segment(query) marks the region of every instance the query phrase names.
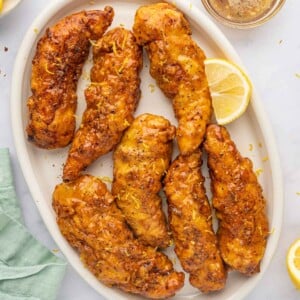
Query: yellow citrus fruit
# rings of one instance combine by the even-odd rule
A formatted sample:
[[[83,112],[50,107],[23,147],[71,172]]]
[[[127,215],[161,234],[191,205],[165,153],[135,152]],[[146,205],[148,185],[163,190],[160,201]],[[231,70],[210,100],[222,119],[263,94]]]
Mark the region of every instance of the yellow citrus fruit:
[[[2,11],[3,5],[3,0],[0,0],[0,13]]]
[[[211,93],[213,109],[218,124],[223,125],[228,124],[242,115],[245,111],[249,103],[252,89],[250,80],[244,72],[236,65],[225,59],[212,58],[212,59],[205,59],[205,68],[210,91]]]
[[[287,254],[286,261],[288,272],[293,282],[297,289],[300,289],[300,239],[298,239],[291,245],[289,249]]]

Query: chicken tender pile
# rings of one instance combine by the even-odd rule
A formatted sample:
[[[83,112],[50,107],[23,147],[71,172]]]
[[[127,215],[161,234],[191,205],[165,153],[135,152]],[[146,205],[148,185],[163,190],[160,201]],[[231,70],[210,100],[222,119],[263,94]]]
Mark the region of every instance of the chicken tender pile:
[[[27,127],[28,139],[39,147],[49,149],[64,147],[70,143],[73,137],[75,129],[75,113],[77,105],[77,98],[76,91],[78,80],[81,74],[83,65],[88,55],[90,46],[89,39],[99,39],[103,34],[111,23],[114,15],[114,10],[110,7],[106,7],[103,11],[97,10],[80,12],[66,17],[61,20],[55,25],[47,30],[45,35],[39,40],[35,56],[32,63],[31,87],[32,91],[32,95],[28,100],[27,104],[29,112],[29,123]]]
[[[204,293],[219,291],[225,287],[228,268],[250,276],[260,271],[260,264],[265,251],[269,228],[265,208],[266,204],[250,159],[241,156],[226,129],[217,125],[209,125],[212,113],[211,99],[204,67],[205,54],[192,38],[190,25],[181,12],[173,5],[166,3],[155,3],[142,6],[136,11],[133,32],[120,26],[104,33],[113,21],[114,11],[109,5],[103,10],[82,11],[63,18],[47,31],[39,41],[33,62],[31,82],[32,96],[28,98],[29,122],[27,128],[28,139],[40,148],[51,149],[63,147],[72,142],[63,171],[63,183],[56,186],[52,196],[53,204],[60,230],[71,246],[77,250],[84,265],[105,285],[153,299],[162,299],[174,296],[184,285],[184,273],[175,271],[171,260],[157,249],[168,248],[174,241],[175,250],[182,267],[189,275],[189,283]],[[178,123],[177,129],[163,116],[146,113],[133,117],[141,95],[139,74],[142,68],[142,46],[146,49],[150,62],[150,73],[166,96],[171,99]],[[75,113],[77,105],[77,84],[91,44],[93,55],[93,64],[90,75],[91,81],[85,91],[86,106],[80,126],[75,134]],[[100,178],[81,173],[94,161],[113,149],[113,179],[110,193]],[[207,153],[213,198],[211,205],[207,198],[202,171],[202,147]],[[160,193],[163,187],[167,197],[168,218],[164,215]],[[176,135],[180,153],[171,164],[173,142]],[[212,224],[213,207],[219,222],[219,228],[215,234]]]
[[[151,5],[143,6],[137,10],[133,30],[138,43],[144,46],[149,54],[150,66],[150,72],[153,77],[166,96],[172,99],[175,113],[178,120],[177,139],[180,151],[184,155],[193,153],[200,145],[204,137],[207,124],[211,118],[212,112],[211,99],[205,72],[204,64],[205,56],[203,52],[196,43],[192,40],[190,25],[184,17],[182,13],[173,6],[166,3],[158,3]]]
[[[169,221],[175,241],[175,251],[181,263],[184,270],[190,274],[190,281],[192,285],[198,288],[203,292],[208,292],[220,290],[225,286],[227,274],[217,246],[217,240],[212,227],[212,211],[205,193],[204,182],[204,178],[201,173],[201,152],[197,151],[189,156],[179,156],[172,164],[165,179],[165,191],[168,199]]]
[[[64,183],[56,186],[53,196],[53,206],[57,216],[57,222],[62,233],[71,245],[78,250],[82,261],[93,273],[96,277],[108,286],[115,286],[125,291],[156,299],[170,297],[183,286],[184,274],[175,272],[171,262],[164,254],[157,252],[152,248],[144,246],[134,238],[132,233],[128,228],[123,215],[116,205],[113,198],[101,180],[95,177],[85,175],[70,183]]]
[[[87,103],[87,107],[84,113],[81,125],[76,133],[64,168],[63,175],[64,180],[72,180],[79,176],[80,172],[88,166],[100,156],[110,151],[120,140],[123,132],[133,121],[133,113],[137,105],[140,95],[140,83],[139,72],[142,66],[142,52],[140,48],[136,43],[133,34],[128,30],[121,28],[115,28],[104,35],[93,47],[94,64],[91,73],[91,85],[86,89],[85,94]]]
[[[247,158],[243,158],[237,149],[229,134],[225,128],[217,125],[209,125],[205,143],[205,148],[208,154],[208,164],[212,181],[213,205],[217,212],[217,216],[220,222],[218,233],[219,245],[222,257],[226,264],[232,268],[246,275],[252,275],[260,271],[260,262],[263,257],[265,251],[268,234],[268,222],[265,210],[265,200],[262,194],[262,189],[253,170],[252,162]]]
[[[112,193],[116,198],[118,207],[122,210],[128,223],[139,240],[144,243],[156,247],[167,247],[170,241],[165,218],[162,208],[162,202],[158,194],[162,186],[161,180],[169,165],[171,159],[172,149],[172,143],[175,133],[175,128],[170,125],[169,121],[162,117],[149,114],[145,114],[136,118],[129,129],[125,133],[114,154],[114,179],[112,189]]]

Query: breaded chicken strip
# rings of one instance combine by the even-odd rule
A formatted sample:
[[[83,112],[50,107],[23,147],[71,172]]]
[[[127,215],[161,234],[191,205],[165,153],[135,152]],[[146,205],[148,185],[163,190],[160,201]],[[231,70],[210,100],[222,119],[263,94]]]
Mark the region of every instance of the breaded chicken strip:
[[[172,231],[175,243],[175,251],[181,263],[184,270],[190,274],[190,281],[192,285],[198,288],[205,293],[219,290],[225,287],[227,273],[224,267],[217,245],[217,239],[212,227],[212,211],[205,193],[204,178],[201,173],[201,152],[199,150],[188,156],[179,155],[171,165],[164,181],[165,185],[165,191],[168,199],[169,221]]]
[[[184,274],[175,272],[169,259],[163,254],[141,244],[138,240],[134,239],[133,235],[127,226],[123,215],[116,205],[113,198],[101,180],[95,177],[85,175],[70,183],[64,183],[56,186],[53,196],[53,207],[57,214],[57,222],[62,233],[73,247],[77,249],[83,262],[87,267],[100,281],[109,286],[115,286],[127,292],[138,294],[154,299],[170,297],[183,286]]]
[[[73,138],[75,127],[75,113],[77,105],[77,97],[76,93],[77,83],[82,71],[83,64],[87,57],[89,52],[90,44],[89,39],[97,39],[101,37],[111,23],[115,12],[108,5],[104,10],[84,11],[68,16],[62,19],[55,25],[47,30],[45,34],[39,41],[37,47],[35,56],[32,63],[32,68],[31,83],[32,95],[28,100],[27,104],[29,112],[29,123],[27,127],[28,139],[41,148],[51,149],[63,147],[69,144]]]
[[[133,230],[135,235],[145,244],[155,247],[167,247],[170,242],[164,213],[163,213],[161,199],[158,194],[162,186],[161,181],[164,174],[168,168],[170,162],[172,151],[172,141],[175,135],[175,129],[164,117],[148,114],[144,114],[136,118],[124,135],[114,154],[114,179],[112,189],[112,193],[116,197],[118,206],[124,214],[127,222]]]
[[[213,195],[213,205],[217,212],[217,216],[220,222],[218,233],[219,244],[222,257],[226,264],[232,268],[248,276],[252,275],[260,271],[260,262],[262,259],[265,251],[268,234],[268,222],[265,210],[265,200],[262,193],[262,189],[253,170],[252,162],[247,158],[243,158],[237,149],[229,134],[225,128],[217,125],[211,125],[208,127],[205,144],[205,148],[208,154],[208,165],[210,170],[212,191]]]
[[[205,56],[203,52],[192,39],[190,27],[187,21],[181,12],[171,5],[166,3],[158,3],[150,5],[143,6],[136,11],[135,21],[133,29],[138,43],[145,46],[148,52],[150,61],[150,72],[153,77],[166,96],[172,99],[175,113],[178,120],[177,139],[179,145],[180,151],[183,155],[190,154],[198,148],[202,141],[205,134],[206,126],[211,118],[212,113],[211,98],[205,73],[204,64]]]
[[[140,97],[140,83],[139,72],[142,66],[142,52],[131,32],[122,28],[115,28],[104,35],[93,47],[94,65],[91,71],[91,85],[87,88],[85,92],[87,107],[84,113],[81,125],[76,134],[69,152],[68,158],[63,170],[63,178],[65,181],[72,180],[79,176],[82,171],[100,156],[110,151],[120,140],[123,132],[133,121],[133,113]]]

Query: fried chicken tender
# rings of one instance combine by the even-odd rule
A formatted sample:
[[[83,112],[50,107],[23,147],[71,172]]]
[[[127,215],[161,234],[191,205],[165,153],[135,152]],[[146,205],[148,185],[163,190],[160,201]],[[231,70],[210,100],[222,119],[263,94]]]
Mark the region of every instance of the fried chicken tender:
[[[49,149],[64,147],[70,143],[73,137],[75,129],[75,113],[77,105],[77,97],[76,93],[77,83],[82,71],[83,65],[88,55],[90,46],[89,39],[97,39],[101,37],[111,23],[114,15],[114,10],[108,6],[103,10],[83,11],[66,17],[62,19],[55,25],[47,30],[44,36],[39,40],[34,58],[32,64],[31,87],[32,95],[28,100],[27,104],[29,112],[29,122],[27,128],[28,139],[34,143],[38,147]]]
[[[137,45],[132,32],[122,28],[115,28],[104,35],[93,47],[94,65],[91,71],[91,85],[87,88],[85,92],[87,107],[84,113],[81,125],[75,135],[63,172],[63,178],[65,181],[72,180],[79,176],[82,171],[100,156],[110,151],[120,140],[123,132],[133,121],[133,115],[140,97],[140,83],[139,72],[142,66],[142,53],[141,48]]]
[[[149,114],[144,114],[136,118],[124,135],[121,142],[117,147],[113,157],[114,163],[114,179],[112,187],[112,193],[116,198],[118,207],[122,210],[128,223],[139,240],[145,244],[155,247],[167,247],[170,242],[165,216],[162,210],[162,201],[158,194],[162,186],[161,181],[164,174],[168,168],[171,159],[172,149],[172,141],[175,135],[175,128],[170,125],[169,121],[162,117]]]
[[[203,52],[195,42],[191,39],[191,30],[189,25],[183,14],[172,5],[165,3],[158,3],[140,7],[136,13],[133,31],[139,44],[145,46],[149,56],[150,64],[150,73],[166,96],[172,99],[174,111],[178,120],[177,139],[180,151],[183,155],[190,154],[198,148],[204,137],[207,124],[211,120],[212,110],[211,99],[205,72],[204,64],[205,56]]]
[[[210,170],[213,198],[213,206],[215,207],[220,224],[219,223],[218,238],[221,255],[225,263],[232,268],[246,275],[250,276],[260,271],[260,262],[262,259],[265,251],[268,234],[268,222],[265,210],[265,200],[262,193],[262,189],[253,170],[252,162],[247,158],[243,158],[237,149],[229,134],[225,128],[217,125],[210,125],[207,130],[205,148],[208,154],[208,165]]]
[[[190,274],[190,281],[192,285],[198,288],[205,293],[219,290],[225,287],[227,273],[217,247],[217,239],[212,227],[212,211],[205,193],[204,178],[201,172],[201,152],[198,150],[188,156],[179,155],[176,160],[172,163],[164,180],[166,193],[168,201],[169,221],[172,231],[175,243],[175,251],[181,263],[184,270]]]
[[[53,194],[53,206],[57,216],[57,222],[62,233],[71,245],[77,249],[84,264],[100,281],[109,286],[115,286],[127,292],[138,294],[154,299],[170,297],[183,286],[184,274],[174,271],[171,261],[163,254],[150,247],[143,246],[139,241],[134,238],[132,233],[127,226],[123,215],[116,205],[112,196],[100,179],[85,174],[71,183],[63,183],[57,186]]]

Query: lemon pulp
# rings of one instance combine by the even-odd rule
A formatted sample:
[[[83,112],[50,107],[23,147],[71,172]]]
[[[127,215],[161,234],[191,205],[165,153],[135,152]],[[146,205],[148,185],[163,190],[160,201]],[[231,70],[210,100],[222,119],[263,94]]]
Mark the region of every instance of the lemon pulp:
[[[298,239],[291,245],[288,251],[286,259],[286,263],[288,272],[291,279],[297,289],[300,289],[300,239]]]
[[[209,87],[211,94],[214,113],[218,124],[223,125],[228,124],[242,115],[245,111],[249,103],[251,95],[251,83],[248,77],[241,68],[227,60],[223,59],[214,59],[205,59],[205,69]]]

